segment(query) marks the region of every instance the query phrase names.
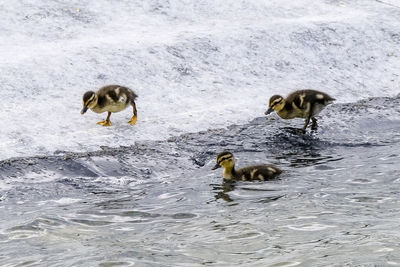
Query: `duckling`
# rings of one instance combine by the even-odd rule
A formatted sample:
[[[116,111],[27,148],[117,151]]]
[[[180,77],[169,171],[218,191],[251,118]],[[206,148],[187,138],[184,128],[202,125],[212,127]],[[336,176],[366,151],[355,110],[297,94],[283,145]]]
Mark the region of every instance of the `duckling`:
[[[132,118],[127,122],[132,125],[136,123],[137,119],[137,114],[136,105],[134,101],[138,96],[129,88],[117,85],[109,85],[101,88],[96,92],[91,91],[87,91],[83,96],[83,108],[80,113],[83,114],[89,109],[96,113],[102,113],[107,111],[108,113],[106,120],[97,122],[97,124],[104,126],[111,126],[110,117],[112,112],[116,113],[122,111],[130,105],[133,107],[133,114]]]
[[[269,103],[269,109],[265,113],[266,116],[275,110],[279,116],[284,119],[305,118],[305,124],[301,130],[304,134],[311,118],[312,122],[311,130],[315,130],[317,126],[317,119],[315,118],[327,105],[332,103],[335,99],[331,97],[327,94],[319,91],[308,89],[310,90],[301,90],[295,91],[290,94],[285,98],[279,95],[274,95],[270,98]]]
[[[214,170],[221,167],[224,167],[223,174],[223,178],[227,180],[262,180],[262,181],[274,178],[283,172],[276,167],[272,165],[257,165],[245,167],[237,170],[235,168],[235,163],[233,153],[226,151],[218,154],[217,157],[217,161],[216,165],[211,169]]]

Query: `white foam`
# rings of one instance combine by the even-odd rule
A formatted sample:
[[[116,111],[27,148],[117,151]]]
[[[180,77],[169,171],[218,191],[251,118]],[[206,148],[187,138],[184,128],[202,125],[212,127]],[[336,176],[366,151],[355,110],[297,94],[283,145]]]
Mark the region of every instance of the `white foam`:
[[[243,123],[263,114],[268,98],[275,93],[286,94],[292,90],[302,88],[315,88],[329,93],[341,102],[351,102],[365,97],[382,95],[391,96],[398,93],[400,81],[398,70],[400,59],[397,48],[400,43],[398,9],[379,3],[369,3],[325,1],[320,3],[311,0],[291,1],[230,1],[220,0],[208,2],[188,1],[169,1],[164,4],[157,2],[130,1],[108,2],[103,0],[95,1],[42,2],[33,0],[27,4],[14,1],[0,7],[0,37],[3,41],[0,47],[1,68],[0,135],[0,160],[12,157],[49,154],[59,151],[78,151],[97,150],[101,146],[117,147],[130,145],[139,140],[162,140],[174,135],[225,126],[234,123]],[[138,124],[132,127],[126,123],[132,115],[130,109],[111,115],[112,127],[104,128],[95,124],[106,116],[89,112],[83,116],[79,114],[83,92],[114,83],[130,86],[138,95]]]

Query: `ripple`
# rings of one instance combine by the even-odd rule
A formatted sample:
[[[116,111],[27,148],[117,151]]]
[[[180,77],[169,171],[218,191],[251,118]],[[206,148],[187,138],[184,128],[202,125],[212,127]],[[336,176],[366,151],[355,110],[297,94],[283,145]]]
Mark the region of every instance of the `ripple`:
[[[44,230],[44,229],[33,222],[34,223],[30,223],[13,227],[7,230],[8,234],[8,238],[11,240],[16,239],[27,239],[35,237],[37,237],[43,234]]]
[[[259,232],[247,232],[249,233],[244,233],[237,235],[228,236],[227,239],[246,239],[255,238],[263,234]]]
[[[197,217],[197,215],[196,214],[188,213],[177,213],[172,215],[171,214],[171,218],[176,219],[188,219]]]
[[[77,223],[89,226],[103,226],[113,224],[113,222],[105,221],[94,220],[80,219],[71,219],[71,221]]]
[[[68,205],[76,203],[82,201],[82,199],[76,198],[72,198],[64,197],[56,200],[52,200],[40,201],[39,200],[38,205],[45,205],[49,203],[50,202],[56,203],[62,205]]]
[[[117,214],[121,216],[131,217],[135,217],[150,218],[155,218],[161,216],[160,214],[144,212],[140,211],[124,211],[120,213]]]
[[[268,203],[276,201],[285,196],[283,195],[278,195],[280,196],[267,197],[254,201],[256,203]]]
[[[271,267],[290,267],[297,266],[301,264],[301,262],[295,261],[291,262],[281,262],[270,265],[268,266]]]
[[[305,220],[316,219],[319,217],[311,215],[309,216],[294,216],[287,219],[289,220]]]
[[[338,226],[322,224],[318,223],[314,223],[314,224],[295,225],[287,225],[286,227],[292,230],[301,231],[311,231],[309,232],[315,231],[319,231],[331,228],[337,227]]]
[[[107,267],[124,266],[134,266],[135,264],[131,262],[115,261],[109,261],[105,262],[99,263],[99,266],[102,267]]]
[[[386,248],[381,248],[374,251],[377,252],[391,252],[395,250],[393,248],[389,248],[385,247]]]
[[[45,233],[46,231],[47,230],[56,228],[64,224],[64,221],[60,220],[61,219],[53,218],[42,217],[34,220],[30,222],[12,227],[6,230],[8,233],[10,239],[25,239],[39,236]]]
[[[354,179],[350,179],[346,180],[346,183],[357,184],[371,184],[376,183],[379,181],[376,179],[360,178],[356,178]]]
[[[158,196],[159,199],[167,199],[176,197],[184,194],[184,192],[173,192],[169,193],[164,193]]]
[[[333,170],[336,168],[323,164],[315,166],[315,169],[318,170]]]
[[[347,198],[350,202],[357,203],[383,203],[387,201],[393,199],[388,197],[386,198],[380,197],[362,196],[354,196],[356,197],[351,197]]]

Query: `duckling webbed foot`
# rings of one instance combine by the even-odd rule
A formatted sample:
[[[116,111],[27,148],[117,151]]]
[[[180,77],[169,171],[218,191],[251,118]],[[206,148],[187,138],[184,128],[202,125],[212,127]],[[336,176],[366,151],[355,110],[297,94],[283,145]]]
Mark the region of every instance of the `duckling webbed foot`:
[[[111,126],[110,115],[111,117],[111,112],[108,112],[108,114],[106,120],[98,122],[97,124],[99,124],[103,126]]]
[[[111,126],[111,122],[108,120],[103,120],[105,121],[100,121],[96,123],[103,126]]]
[[[317,120],[316,118],[311,118],[312,120],[311,130],[317,130],[318,127]]]
[[[132,125],[136,124],[137,120],[137,116],[135,114],[128,122],[128,124]]]

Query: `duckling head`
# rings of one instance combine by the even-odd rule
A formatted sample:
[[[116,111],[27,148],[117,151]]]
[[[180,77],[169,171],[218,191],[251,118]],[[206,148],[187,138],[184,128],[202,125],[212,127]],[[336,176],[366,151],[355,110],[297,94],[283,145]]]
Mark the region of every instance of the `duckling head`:
[[[81,111],[81,114],[85,114],[88,109],[88,108],[92,108],[97,105],[97,102],[98,98],[94,91],[87,91],[83,96],[83,107]]]
[[[234,158],[232,153],[227,151],[223,152],[222,152],[217,155],[217,161],[216,165],[211,169],[214,170],[221,167],[222,167],[229,170],[233,168],[235,163],[234,162]]]
[[[270,98],[269,103],[269,108],[265,113],[266,116],[274,111],[278,112],[282,110],[284,108],[285,104],[285,100],[282,96],[278,95],[274,95]]]

